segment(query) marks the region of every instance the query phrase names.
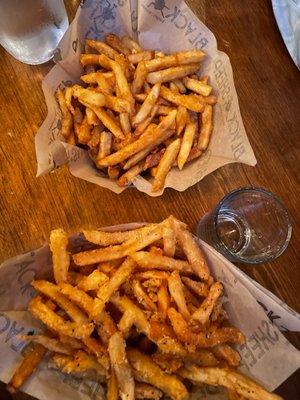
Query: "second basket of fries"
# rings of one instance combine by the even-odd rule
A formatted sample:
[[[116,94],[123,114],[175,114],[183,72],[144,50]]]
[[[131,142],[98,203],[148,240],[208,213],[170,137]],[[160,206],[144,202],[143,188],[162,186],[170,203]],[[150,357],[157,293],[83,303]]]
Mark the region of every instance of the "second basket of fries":
[[[180,191],[185,190],[219,167],[232,162],[242,162],[255,166],[256,160],[246,135],[239,109],[229,59],[225,54],[218,51],[214,36],[194,15],[183,2],[176,1],[166,8],[171,11],[165,14],[159,11],[155,3],[137,2],[135,9],[133,4],[122,2],[117,5],[106,0],[106,6],[95,0],[85,3],[78,12],[67,34],[62,41],[55,57],[57,64],[44,80],[43,87],[48,109],[48,115],[36,137],[36,148],[39,176],[67,162],[72,174],[119,193],[131,185],[152,196],[160,195],[167,186]],[[172,17],[172,10],[178,12],[183,10],[187,25],[194,29],[185,33]],[[139,30],[129,17],[134,13]],[[105,9],[111,10],[109,22]]]

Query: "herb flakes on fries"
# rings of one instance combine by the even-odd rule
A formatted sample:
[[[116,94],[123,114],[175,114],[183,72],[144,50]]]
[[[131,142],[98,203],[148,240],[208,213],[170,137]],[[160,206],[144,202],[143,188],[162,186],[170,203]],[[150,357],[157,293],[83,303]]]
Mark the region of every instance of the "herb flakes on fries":
[[[104,41],[86,39],[85,54],[81,54],[80,61],[85,70],[81,78],[83,86],[76,84],[65,89],[58,88],[56,95],[61,111],[62,121],[62,134],[67,143],[80,146],[87,150],[95,165],[99,169],[111,179],[115,179],[119,186],[129,186],[139,174],[153,180],[152,191],[156,192],[162,189],[170,169],[177,167],[181,170],[187,163],[202,155],[208,147],[213,129],[213,106],[217,101],[217,97],[213,95],[207,77],[198,76],[200,65],[205,55],[202,51],[197,49],[179,52],[168,55],[152,50],[142,49],[139,44],[127,36],[119,37],[113,34],[107,34]]]
[[[225,387],[231,399],[274,400],[279,398],[236,370],[240,362],[240,355],[233,346],[245,343],[245,337],[241,331],[230,325],[220,299],[224,290],[221,282],[214,281],[202,251],[185,224],[171,216],[158,224],[150,224],[140,228],[122,232],[82,231],[89,244],[89,250],[67,254],[68,242],[67,234],[62,230],[53,231],[50,237],[54,277],[54,281],[39,280],[31,283],[38,293],[29,303],[29,312],[45,324],[45,331],[37,334],[21,336],[21,340],[33,342],[31,349],[26,355],[7,386],[11,392],[16,392],[35,371],[46,354],[52,358],[53,365],[64,373],[98,381],[105,385],[108,400],[152,399],[157,400],[166,395],[173,400],[187,400],[191,386],[206,384]],[[114,49],[119,48],[121,43],[116,42]],[[123,43],[132,43],[127,39]]]

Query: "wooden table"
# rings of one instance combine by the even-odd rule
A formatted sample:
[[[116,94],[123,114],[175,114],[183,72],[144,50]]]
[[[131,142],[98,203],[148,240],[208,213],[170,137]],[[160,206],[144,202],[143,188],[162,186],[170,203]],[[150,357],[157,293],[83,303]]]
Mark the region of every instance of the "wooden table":
[[[238,164],[228,165],[204,178],[201,182],[182,193],[168,189],[160,198],[152,198],[130,189],[118,195],[87,182],[73,177],[65,167],[43,177],[35,178],[36,168],[34,136],[46,115],[46,109],[41,88],[41,80],[53,66],[52,62],[39,66],[28,66],[15,60],[1,48],[0,69],[0,86],[1,90],[0,107],[0,157],[1,162],[0,199],[1,210],[0,241],[0,262],[10,257],[42,245],[48,238],[50,229],[60,226],[73,233],[83,226],[103,226],[135,221],[160,221],[171,213],[189,224],[194,231],[200,218],[228,192],[238,187],[251,185],[262,186],[277,194],[287,206],[293,218],[293,235],[287,251],[275,261],[266,265],[240,267],[248,274],[296,310],[300,311],[299,292],[300,278],[299,259],[300,237],[299,176],[299,157],[300,95],[300,76],[285,47],[276,24],[270,2],[257,0],[207,0],[203,8],[198,0],[189,0],[190,6],[214,33],[218,41],[219,48],[229,55],[233,67],[235,82],[245,126],[258,161],[256,168]],[[291,400],[300,399],[299,375],[295,374],[276,391]],[[74,15],[78,0],[69,0],[67,4],[70,17]],[[288,337],[295,346],[300,346],[300,337],[289,333]],[[0,399],[10,399],[3,386],[0,386]],[[20,393],[16,398],[29,398]]]

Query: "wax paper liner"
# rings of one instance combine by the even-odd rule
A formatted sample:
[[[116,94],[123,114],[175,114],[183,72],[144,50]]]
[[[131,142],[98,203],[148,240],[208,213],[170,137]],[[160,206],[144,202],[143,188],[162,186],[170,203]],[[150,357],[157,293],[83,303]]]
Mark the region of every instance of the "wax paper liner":
[[[212,272],[215,278],[224,284],[224,306],[229,316],[230,322],[244,332],[247,338],[247,344],[238,347],[242,360],[241,370],[261,383],[270,390],[274,390],[300,366],[300,354],[285,338],[280,330],[300,331],[300,318],[298,314],[277,298],[243,273],[206,243],[199,241],[207,258]],[[0,266],[0,359],[6,361],[0,363],[0,380],[8,382],[21,359],[25,344],[19,340],[17,335],[40,330],[40,323],[34,320],[26,310],[30,298],[34,295],[34,291],[30,285],[31,280],[48,277],[52,268],[49,247],[45,243],[43,247],[25,254],[17,256],[6,261]],[[103,399],[105,395],[101,382],[89,381],[62,374],[56,370],[46,357],[39,369],[26,383],[22,390],[42,400],[56,400],[59,396],[65,400],[90,399]],[[190,399],[226,399],[226,394],[220,387],[203,386],[193,389]],[[86,248],[82,235],[71,236],[71,249],[81,250]],[[107,230],[122,230],[136,228],[142,224],[130,224],[105,228]]]
[[[124,190],[113,180],[109,180],[101,171],[96,168],[85,150],[64,143],[60,133],[61,125],[61,116],[54,94],[58,86],[64,87],[78,82],[82,71],[79,61],[80,54],[83,50],[84,40],[88,38],[103,39],[106,33],[127,34],[138,39],[144,48],[159,49],[165,52],[172,52],[196,48],[203,49],[207,55],[201,67],[201,74],[210,76],[212,86],[220,101],[214,108],[214,129],[209,147],[202,157],[186,165],[182,172],[174,167],[167,176],[165,187],[170,187],[179,191],[183,191],[198,182],[204,177],[218,168],[229,163],[239,162],[254,166],[256,160],[245,131],[240,112],[229,58],[225,53],[218,51],[215,36],[193,13],[183,1],[151,0],[144,1],[112,0],[87,0],[80,5],[74,20],[62,40],[53,60],[57,63],[44,79],[42,85],[49,113],[36,136],[35,143],[38,167],[37,176],[44,174],[68,162],[70,171],[73,175],[119,193]],[[134,179],[133,184],[137,189],[151,196],[160,196],[165,188],[156,193],[152,193],[150,181],[139,176]],[[204,18],[205,10],[205,0],[201,4]]]

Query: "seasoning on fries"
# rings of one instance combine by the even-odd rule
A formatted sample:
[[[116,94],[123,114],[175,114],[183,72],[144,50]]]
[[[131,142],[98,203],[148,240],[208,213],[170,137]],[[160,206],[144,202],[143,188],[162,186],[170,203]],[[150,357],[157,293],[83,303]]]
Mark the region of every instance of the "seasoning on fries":
[[[82,86],[75,84],[64,89],[57,88],[56,96],[61,110],[62,122],[61,134],[68,143],[82,147],[87,150],[95,165],[99,169],[111,179],[117,180],[119,186],[128,186],[140,175],[151,180],[153,193],[164,188],[166,178],[170,170],[177,167],[181,170],[184,166],[202,155],[208,147],[213,129],[213,106],[218,100],[213,94],[207,76],[198,76],[201,63],[206,54],[197,49],[179,52],[168,55],[150,49],[142,49],[139,44],[127,36],[120,37],[114,34],[107,34],[104,41],[86,39],[85,53],[79,58],[85,71],[81,78]],[[168,127],[164,126],[170,120]]]
[[[19,339],[32,344],[8,384],[8,390],[13,393],[18,391],[39,366],[46,354],[58,370],[79,377],[98,381],[105,386],[108,400],[159,399],[166,395],[173,400],[187,400],[191,386],[206,384],[226,387],[231,399],[275,400],[280,398],[268,392],[254,381],[236,371],[241,357],[233,345],[245,343],[245,337],[240,330],[230,325],[220,299],[224,291],[221,282],[215,281],[209,270],[204,254],[185,224],[171,216],[162,222],[127,231],[108,232],[85,229],[82,233],[89,245],[86,251],[81,247],[79,252],[68,253],[69,241],[67,235],[62,229],[51,232],[50,239],[54,277],[51,281],[37,280],[31,282],[38,294],[30,300],[28,308],[32,315],[44,323],[45,329],[32,335],[20,335]],[[119,42],[114,43],[115,48],[121,46]]]

